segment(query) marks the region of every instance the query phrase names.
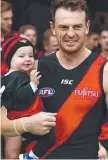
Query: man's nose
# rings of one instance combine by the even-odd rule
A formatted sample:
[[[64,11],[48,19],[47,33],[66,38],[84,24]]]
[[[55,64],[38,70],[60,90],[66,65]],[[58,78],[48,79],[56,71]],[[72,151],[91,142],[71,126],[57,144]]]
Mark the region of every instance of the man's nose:
[[[73,37],[75,34],[75,32],[73,28],[71,27],[69,27],[67,34],[69,37]]]
[[[12,25],[12,19],[9,19],[8,21],[9,25]]]

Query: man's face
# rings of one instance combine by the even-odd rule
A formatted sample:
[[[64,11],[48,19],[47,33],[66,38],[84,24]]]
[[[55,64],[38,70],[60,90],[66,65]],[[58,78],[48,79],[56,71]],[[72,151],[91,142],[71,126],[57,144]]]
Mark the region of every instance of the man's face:
[[[86,42],[86,46],[90,51],[91,49],[91,51],[97,47],[98,47],[99,41],[99,34],[94,33],[92,34],[87,36]]]
[[[51,21],[51,27],[54,35],[56,35],[58,43],[59,43],[59,47],[61,51],[67,54],[72,54],[78,52],[84,45],[85,35],[88,34],[89,28],[89,21],[87,22],[85,21],[86,17],[85,12],[77,10],[78,11],[72,11],[68,9],[69,10],[67,10],[63,8],[60,8],[56,11],[55,16],[55,20],[54,25]]]
[[[2,32],[7,33],[5,34],[10,34],[11,33],[12,25],[12,21],[13,15],[12,10],[7,10],[9,11],[2,12],[1,15],[1,28]]]
[[[108,53],[108,31],[106,30],[107,31],[103,31],[101,32],[100,41],[101,47],[103,51],[107,51]]]

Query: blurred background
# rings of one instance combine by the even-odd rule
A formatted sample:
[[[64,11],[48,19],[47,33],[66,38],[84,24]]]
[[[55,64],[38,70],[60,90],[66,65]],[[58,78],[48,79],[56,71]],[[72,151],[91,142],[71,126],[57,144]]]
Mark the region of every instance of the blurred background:
[[[16,31],[17,36],[22,36],[27,38],[32,42],[35,47],[35,49],[36,59],[49,54],[56,53],[54,52],[58,50],[58,43],[56,38],[52,33],[50,29],[49,22],[51,20],[50,7],[50,0],[3,0],[1,1],[6,1],[12,4],[13,8],[13,23],[12,20],[12,16],[10,17],[9,23],[7,17],[3,19],[7,11],[3,11],[3,13],[1,13],[1,19],[5,20],[2,22],[6,22],[2,24],[1,25],[1,29],[8,33],[2,34],[1,39],[2,44],[4,40],[8,38],[13,35],[10,33],[15,33]],[[89,9],[91,24],[90,28],[90,32],[87,36],[85,42],[86,47],[92,51],[96,50],[100,54],[107,58],[108,60],[108,0],[87,0],[88,5]],[[18,137],[14,138],[5,137],[4,139],[3,135],[1,139],[2,141],[2,150],[1,155],[2,153],[2,158],[6,157],[6,159],[17,159],[18,156],[20,152],[20,148],[21,148],[21,152],[23,152],[26,145],[26,140],[21,138],[22,137],[16,138]],[[105,26],[104,25],[106,26],[104,27],[100,30],[101,26]],[[12,31],[11,28],[11,24],[12,26]],[[9,33],[10,35],[6,34]],[[2,7],[1,10],[3,9]]]
[[[50,9],[50,0],[5,0],[7,1],[11,3],[12,3],[14,10],[14,16],[12,29],[15,31],[17,31],[21,25],[26,24],[31,24],[35,26],[37,28],[38,32],[38,46],[41,47],[42,45],[43,34],[46,29],[49,28],[49,21],[51,20]],[[100,25],[104,24],[108,24],[108,0],[87,0],[87,1],[89,8],[90,15],[90,19],[94,22],[94,21]]]

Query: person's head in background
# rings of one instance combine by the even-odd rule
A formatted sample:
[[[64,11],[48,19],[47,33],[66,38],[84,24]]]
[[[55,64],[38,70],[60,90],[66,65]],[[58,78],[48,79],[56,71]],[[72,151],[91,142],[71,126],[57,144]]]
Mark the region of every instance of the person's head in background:
[[[43,43],[44,48],[45,52],[45,55],[49,55],[49,54],[53,53],[59,49],[59,48],[56,36],[54,35],[53,34],[51,30],[52,29],[48,29],[44,32]]]
[[[35,26],[31,25],[22,25],[19,29],[20,38],[21,37],[27,38],[30,42],[31,40],[31,42],[35,47],[37,43],[37,28],[36,30]]]
[[[85,40],[85,44],[88,49],[92,51],[98,47],[99,43],[100,33],[99,35],[100,29],[99,30],[98,25],[95,23],[91,23],[90,25],[89,32],[86,37]]]
[[[3,49],[3,53],[1,57],[2,64],[1,66],[1,70],[2,74],[12,70],[19,71],[23,71],[27,73],[31,73],[30,72],[34,67],[35,62],[34,55],[34,47],[30,41],[26,39],[18,37],[14,37],[12,38],[13,37],[9,38],[5,41],[4,42],[2,45],[4,45]],[[3,44],[5,43],[6,45]],[[15,45],[12,45],[13,44]]]
[[[2,0],[1,3],[1,37],[2,41],[11,34],[12,28],[12,22],[13,16],[12,5],[8,2]]]
[[[100,41],[101,51],[101,55],[107,58],[108,60],[108,25],[103,25],[105,26],[102,26],[100,34]]]

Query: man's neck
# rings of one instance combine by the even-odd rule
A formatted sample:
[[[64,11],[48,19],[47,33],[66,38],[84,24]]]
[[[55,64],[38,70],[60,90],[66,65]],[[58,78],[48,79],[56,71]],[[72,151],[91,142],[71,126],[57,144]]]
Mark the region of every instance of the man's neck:
[[[10,33],[7,32],[2,30],[1,28],[1,41],[3,41],[7,38],[9,37]]]
[[[1,40],[2,43],[4,40],[4,36],[1,30],[1,36],[0,34]]]
[[[76,53],[70,54],[66,54],[60,51],[57,52],[56,55],[58,59],[60,64],[66,69],[68,69],[66,70],[72,69],[76,67],[80,64],[90,55],[91,51],[84,47],[85,48]]]

